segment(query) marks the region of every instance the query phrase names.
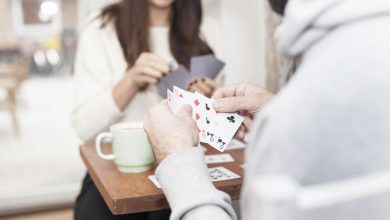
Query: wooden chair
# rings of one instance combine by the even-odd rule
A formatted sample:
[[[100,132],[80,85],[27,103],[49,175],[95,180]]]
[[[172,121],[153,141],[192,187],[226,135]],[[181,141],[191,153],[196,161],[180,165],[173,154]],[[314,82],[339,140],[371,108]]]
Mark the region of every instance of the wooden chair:
[[[30,63],[30,59],[26,57],[22,56],[16,59],[13,63],[7,64],[0,64],[0,89],[6,90],[6,96],[4,100],[0,100],[0,109],[4,109],[9,111],[11,116],[14,129],[16,135],[20,135],[20,127],[16,111],[17,101],[16,95],[19,88],[21,84],[27,77]]]
[[[251,196],[245,205],[246,213],[243,213],[243,219],[250,220],[258,219],[261,220],[349,220],[390,220],[390,170],[386,171],[335,182],[307,187],[298,185],[295,181],[286,176],[266,176],[257,178],[249,187],[247,194]]]

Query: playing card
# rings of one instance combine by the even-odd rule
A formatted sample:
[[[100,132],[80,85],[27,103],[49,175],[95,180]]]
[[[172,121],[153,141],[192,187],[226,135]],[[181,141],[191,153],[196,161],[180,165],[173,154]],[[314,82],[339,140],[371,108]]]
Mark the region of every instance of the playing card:
[[[213,182],[220,181],[235,179],[237,179],[241,177],[237,174],[223,167],[215,167],[213,168],[209,168],[210,177]]]
[[[216,118],[216,113],[214,109],[212,107],[212,100],[206,97],[199,93],[195,93],[195,96],[199,103],[195,108],[197,112],[199,112],[201,116],[197,122],[198,126],[202,128],[202,130],[199,135],[200,135],[200,142],[207,143],[211,144],[210,143],[210,139],[213,139],[213,134],[212,134],[215,129],[217,129]]]
[[[198,129],[200,142],[209,144],[213,147],[221,152],[223,152],[233,137],[235,133],[243,121],[243,117],[235,113],[217,113],[212,107],[213,100],[206,97],[198,93],[194,94],[175,86],[173,88],[173,94],[169,90],[167,91],[168,97],[168,102],[171,109],[174,114],[185,104],[191,105],[193,110],[192,117],[196,121]]]
[[[168,104],[171,110],[174,114],[176,114],[180,107],[176,96],[175,96],[173,92],[168,89],[167,90],[167,96]]]
[[[167,96],[167,92],[166,94],[168,87],[165,83],[164,81],[160,80],[156,85],[159,95],[163,98],[166,98]]]
[[[237,174],[223,167],[216,167],[214,168],[210,168],[208,169],[210,177],[212,182],[221,181],[235,179],[237,179],[241,177]],[[161,184],[160,184],[154,174],[147,177],[157,188],[161,188]]]
[[[148,175],[148,179],[158,188],[161,188],[161,186],[159,182],[155,176],[156,175],[151,175],[149,177]]]
[[[206,131],[201,133],[200,134],[201,138],[200,139],[201,141],[209,144],[221,152],[223,152],[228,144],[231,140],[239,127],[243,121],[243,117],[235,113],[221,113],[217,112],[212,108],[212,104],[214,100],[206,97],[199,93],[195,93],[195,97],[200,103],[198,108],[201,115],[202,116],[198,122],[199,127],[201,127]]]
[[[179,67],[171,72],[161,79],[168,88],[168,89],[172,89],[174,85],[175,86],[180,87],[180,88],[185,89],[187,84],[190,79],[190,76],[188,70],[182,65],[179,66]]]
[[[214,142],[209,142],[209,144],[221,152],[225,150],[227,146],[234,136],[244,119],[243,117],[235,113],[217,113],[216,121],[217,127],[214,133]]]
[[[208,54],[206,55],[196,56],[191,58],[190,65],[191,78],[195,78],[208,77],[212,79],[214,79],[225,65],[225,63],[218,59],[212,54]]]
[[[200,113],[198,109],[199,104],[199,100],[196,98],[195,94],[192,93],[175,86],[173,88],[173,92],[177,98],[177,103],[178,101],[179,109],[182,105],[186,104],[191,106],[193,110],[193,115],[194,120],[199,121],[201,118]]]
[[[198,121],[203,118],[200,113],[197,109],[197,107],[199,103],[194,94],[187,91],[174,86],[173,89],[173,96],[169,90],[168,92],[169,96],[168,101],[170,107],[173,113],[176,114],[177,112],[182,106],[186,104],[191,106],[193,110],[192,114],[192,118],[196,121]],[[203,128],[197,124],[198,128],[199,136],[201,137],[203,132],[205,132]],[[200,142],[202,142],[203,138],[200,138]]]
[[[206,155],[205,158],[205,160],[207,164],[221,163],[225,163],[234,162],[234,161],[233,157],[229,154],[227,153],[223,153],[225,154]]]

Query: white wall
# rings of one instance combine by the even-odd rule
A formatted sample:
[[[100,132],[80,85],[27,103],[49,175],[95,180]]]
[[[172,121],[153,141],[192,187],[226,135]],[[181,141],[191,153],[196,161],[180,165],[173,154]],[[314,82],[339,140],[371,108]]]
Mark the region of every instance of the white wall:
[[[206,15],[211,16],[220,21],[223,35],[224,55],[224,59],[227,64],[225,68],[226,76],[226,84],[228,85],[240,82],[248,81],[256,83],[265,87],[266,78],[265,69],[265,33],[264,35],[265,27],[264,1],[258,0],[248,0],[244,1],[230,0],[203,0]]]

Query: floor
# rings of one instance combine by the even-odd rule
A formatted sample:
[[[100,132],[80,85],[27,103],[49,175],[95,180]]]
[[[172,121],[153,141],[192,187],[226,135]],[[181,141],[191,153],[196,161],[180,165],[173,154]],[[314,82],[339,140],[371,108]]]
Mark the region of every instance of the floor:
[[[73,100],[74,98],[72,78],[68,76],[63,76],[59,77],[36,77],[26,80],[19,91],[17,112],[19,117],[21,129],[21,136],[16,136],[12,128],[11,119],[8,112],[0,111],[0,198],[4,195],[16,195],[20,192],[31,191],[44,188],[48,186],[52,187],[57,185],[71,183],[80,182],[82,177],[85,173],[85,169],[79,155],[78,148],[80,142],[74,133],[70,124],[70,115],[74,104]],[[2,95],[0,90],[0,99]]]
[[[46,212],[35,213],[29,214],[20,215],[0,218],[0,220],[72,220],[73,218],[73,210],[71,209],[63,209],[61,210],[57,210]]]

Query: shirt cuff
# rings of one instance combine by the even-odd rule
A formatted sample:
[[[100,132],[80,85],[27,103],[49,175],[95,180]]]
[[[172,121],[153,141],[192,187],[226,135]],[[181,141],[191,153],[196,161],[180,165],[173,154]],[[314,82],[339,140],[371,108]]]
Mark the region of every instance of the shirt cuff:
[[[172,210],[171,219],[180,219],[194,209],[204,206],[214,206],[221,209],[234,219],[237,218],[231,206],[231,201],[229,195],[215,188],[211,181],[205,160],[203,150],[198,147],[191,147],[189,148],[175,153],[167,157],[156,169],[156,177],[160,183]]]

